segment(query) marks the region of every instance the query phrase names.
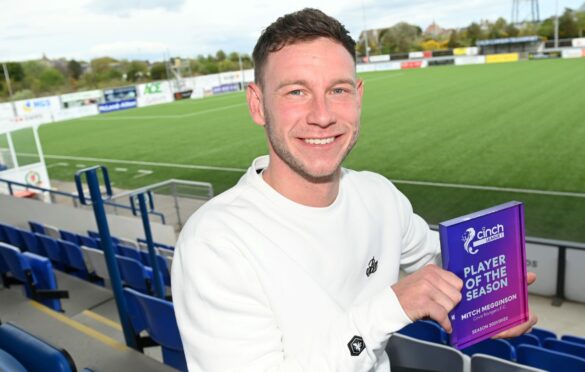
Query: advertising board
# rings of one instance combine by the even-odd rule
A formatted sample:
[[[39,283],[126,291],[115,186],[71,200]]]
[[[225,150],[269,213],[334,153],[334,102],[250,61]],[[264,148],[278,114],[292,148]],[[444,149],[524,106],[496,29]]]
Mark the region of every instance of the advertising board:
[[[467,56],[463,57],[456,57],[455,60],[455,65],[468,65],[481,64],[485,64],[485,56]]]
[[[380,55],[370,56],[370,62],[374,63],[375,62],[385,62],[390,61],[390,55],[386,54],[387,55]]]
[[[585,38],[576,38],[572,40],[572,46],[575,47],[585,47]]]
[[[72,93],[61,95],[61,101],[65,108],[69,108],[78,106],[91,105],[95,105],[103,96],[103,92],[100,90],[92,90],[90,91],[85,91]]]
[[[413,69],[422,68],[427,66],[426,61],[405,61],[401,63],[401,69]]]
[[[51,115],[61,110],[60,100],[58,96],[50,96],[52,97],[47,97],[24,100],[14,102],[15,107],[17,116],[22,116],[42,114],[47,114]]]
[[[116,101],[100,104],[98,105],[98,109],[101,114],[105,113],[129,109],[137,107],[137,103],[136,99],[127,99],[125,100]]]
[[[92,105],[87,105],[71,107],[66,109],[64,109],[54,115],[54,121],[62,121],[85,117],[99,114],[98,106],[95,104],[90,104]]]
[[[486,62],[487,64],[496,63],[500,63],[517,62],[519,59],[519,54],[517,53],[504,53],[506,54],[501,54],[487,55],[486,58]]]
[[[171,102],[173,101],[173,97],[170,85],[168,81],[159,81],[143,84],[137,85],[138,94],[137,103],[138,107],[142,107],[159,104]]]
[[[129,86],[125,87],[122,87],[110,89],[103,90],[104,98],[104,102],[107,103],[123,101],[132,100],[137,97],[136,86]]]
[[[574,48],[570,48],[572,49],[563,49],[562,52],[562,57],[563,59],[580,58],[582,57],[582,49]]]

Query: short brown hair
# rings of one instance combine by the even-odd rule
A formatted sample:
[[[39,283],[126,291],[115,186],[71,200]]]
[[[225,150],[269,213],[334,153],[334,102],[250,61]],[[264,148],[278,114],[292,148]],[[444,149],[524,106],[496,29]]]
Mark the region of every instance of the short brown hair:
[[[306,8],[299,11],[282,16],[264,30],[258,40],[253,52],[253,58],[255,66],[255,81],[262,86],[262,72],[267,60],[269,54],[278,51],[288,45],[303,41],[310,41],[322,37],[328,38],[340,43],[348,52],[356,62],[355,49],[356,42],[350,37],[347,29],[336,19],[327,15],[318,9]]]

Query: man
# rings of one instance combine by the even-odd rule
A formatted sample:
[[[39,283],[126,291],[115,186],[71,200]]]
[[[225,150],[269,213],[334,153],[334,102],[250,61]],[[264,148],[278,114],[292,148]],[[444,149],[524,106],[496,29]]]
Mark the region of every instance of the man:
[[[389,371],[390,363],[384,349],[391,334],[414,320],[429,316],[439,322],[448,332],[452,329],[447,314],[461,299],[462,280],[436,266],[440,250],[437,236],[413,211],[408,201],[385,177],[369,172],[357,172],[341,168],[341,163],[358,139],[363,83],[356,76],[354,42],[339,22],[317,10],[305,9],[280,18],[263,32],[254,50],[255,80],[247,89],[247,100],[252,120],[266,129],[269,156],[256,159],[237,185],[206,204],[185,225],[178,242],[173,267],[173,294],[175,309],[189,368],[195,371]],[[413,274],[398,282],[399,267]],[[530,327],[529,323],[513,332],[519,333]]]

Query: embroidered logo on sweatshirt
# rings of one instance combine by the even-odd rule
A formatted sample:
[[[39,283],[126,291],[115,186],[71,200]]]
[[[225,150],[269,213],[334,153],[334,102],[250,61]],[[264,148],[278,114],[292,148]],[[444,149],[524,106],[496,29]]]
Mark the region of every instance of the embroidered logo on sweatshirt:
[[[378,264],[378,261],[375,260],[375,257],[372,257],[372,258],[369,262],[368,266],[366,270],[366,276],[368,277],[375,272],[376,272]]]
[[[366,347],[362,337],[358,336],[353,336],[351,340],[349,341],[348,346],[351,356],[356,356],[360,355],[363,350]]]

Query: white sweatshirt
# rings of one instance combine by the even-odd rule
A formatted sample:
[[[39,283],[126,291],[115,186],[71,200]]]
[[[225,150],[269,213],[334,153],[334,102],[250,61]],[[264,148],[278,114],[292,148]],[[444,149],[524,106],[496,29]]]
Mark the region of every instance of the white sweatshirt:
[[[177,243],[172,270],[172,291],[175,310],[189,370],[210,372],[247,371],[390,371],[389,361],[384,349],[391,334],[411,322],[401,307],[390,285],[397,281],[400,267],[411,272],[437,259],[440,251],[438,237],[421,218],[413,213],[410,203],[386,178],[374,173],[342,170],[339,193],[333,204],[324,208],[307,207],[287,199],[269,186],[258,172],[268,166],[268,156],[257,158],[237,185],[208,202],[193,215],[184,227]]]

